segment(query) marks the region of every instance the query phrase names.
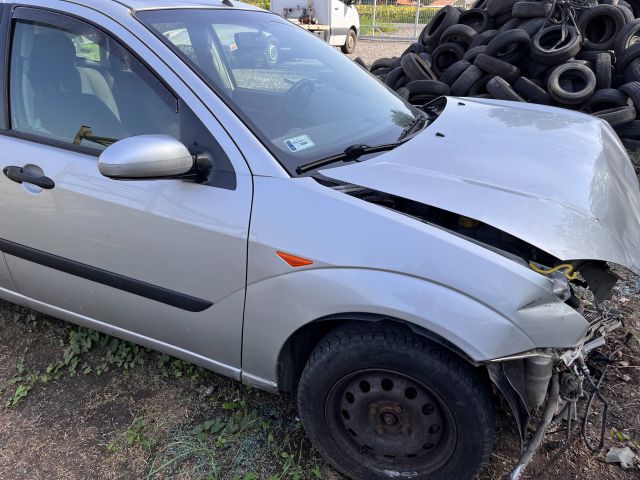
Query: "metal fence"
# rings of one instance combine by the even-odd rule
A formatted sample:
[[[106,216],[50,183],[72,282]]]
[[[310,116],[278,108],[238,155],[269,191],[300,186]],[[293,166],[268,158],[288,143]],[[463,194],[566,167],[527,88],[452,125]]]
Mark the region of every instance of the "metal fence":
[[[393,40],[413,40],[417,38],[425,24],[429,22],[438,10],[449,4],[465,8],[469,6],[470,0],[433,0],[429,1],[415,0],[363,0],[355,6],[359,12],[361,28],[360,37],[380,40],[384,39]]]

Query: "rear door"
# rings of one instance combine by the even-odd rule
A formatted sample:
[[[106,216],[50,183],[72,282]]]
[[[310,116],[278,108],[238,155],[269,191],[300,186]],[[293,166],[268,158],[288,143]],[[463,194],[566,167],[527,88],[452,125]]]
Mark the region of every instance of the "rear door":
[[[157,61],[139,42],[129,45],[110,34],[111,21],[81,7],[73,6],[74,16],[37,8],[18,7],[12,11],[9,55],[9,114],[0,137],[0,169],[15,167],[54,182],[51,190],[0,175],[0,249],[7,254],[8,264],[19,291],[28,298],[66,318],[184,356],[226,373],[237,373],[240,363],[240,348],[246,267],[246,255],[252,183],[246,164],[220,126],[176,75],[160,79],[144,58]],[[180,139],[196,156],[213,159],[214,169],[203,182],[181,180],[115,181],[99,175],[96,157],[112,142],[133,135],[165,133]],[[62,6],[62,2],[48,1],[49,7]]]

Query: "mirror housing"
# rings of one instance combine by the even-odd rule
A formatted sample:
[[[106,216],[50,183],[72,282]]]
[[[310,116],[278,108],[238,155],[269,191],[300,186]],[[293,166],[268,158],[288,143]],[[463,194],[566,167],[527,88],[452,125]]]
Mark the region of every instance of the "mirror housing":
[[[106,148],[100,155],[98,161],[98,169],[103,176],[115,179],[136,179],[140,180],[173,177],[185,174],[193,168],[194,164],[193,157],[184,144],[170,135],[158,134],[135,136],[120,140]]]

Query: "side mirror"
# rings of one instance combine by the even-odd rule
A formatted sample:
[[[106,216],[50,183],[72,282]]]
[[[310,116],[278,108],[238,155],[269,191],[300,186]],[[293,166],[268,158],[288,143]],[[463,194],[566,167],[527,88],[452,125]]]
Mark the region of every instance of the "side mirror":
[[[98,169],[103,176],[116,179],[149,179],[173,177],[187,173],[193,168],[194,163],[192,155],[182,143],[170,135],[155,134],[130,137],[116,142],[104,150],[98,158]]]

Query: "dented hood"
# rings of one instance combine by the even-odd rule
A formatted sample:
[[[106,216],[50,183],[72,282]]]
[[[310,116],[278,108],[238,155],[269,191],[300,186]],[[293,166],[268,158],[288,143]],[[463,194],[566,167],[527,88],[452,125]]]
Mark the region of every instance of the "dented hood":
[[[321,171],[328,177],[399,196],[479,220],[525,241],[563,260],[602,260],[624,265],[640,275],[640,195],[638,181],[627,153],[612,129],[604,122],[582,114],[549,107],[500,101],[450,97],[444,110],[434,123],[406,143],[391,151],[362,162]]]

